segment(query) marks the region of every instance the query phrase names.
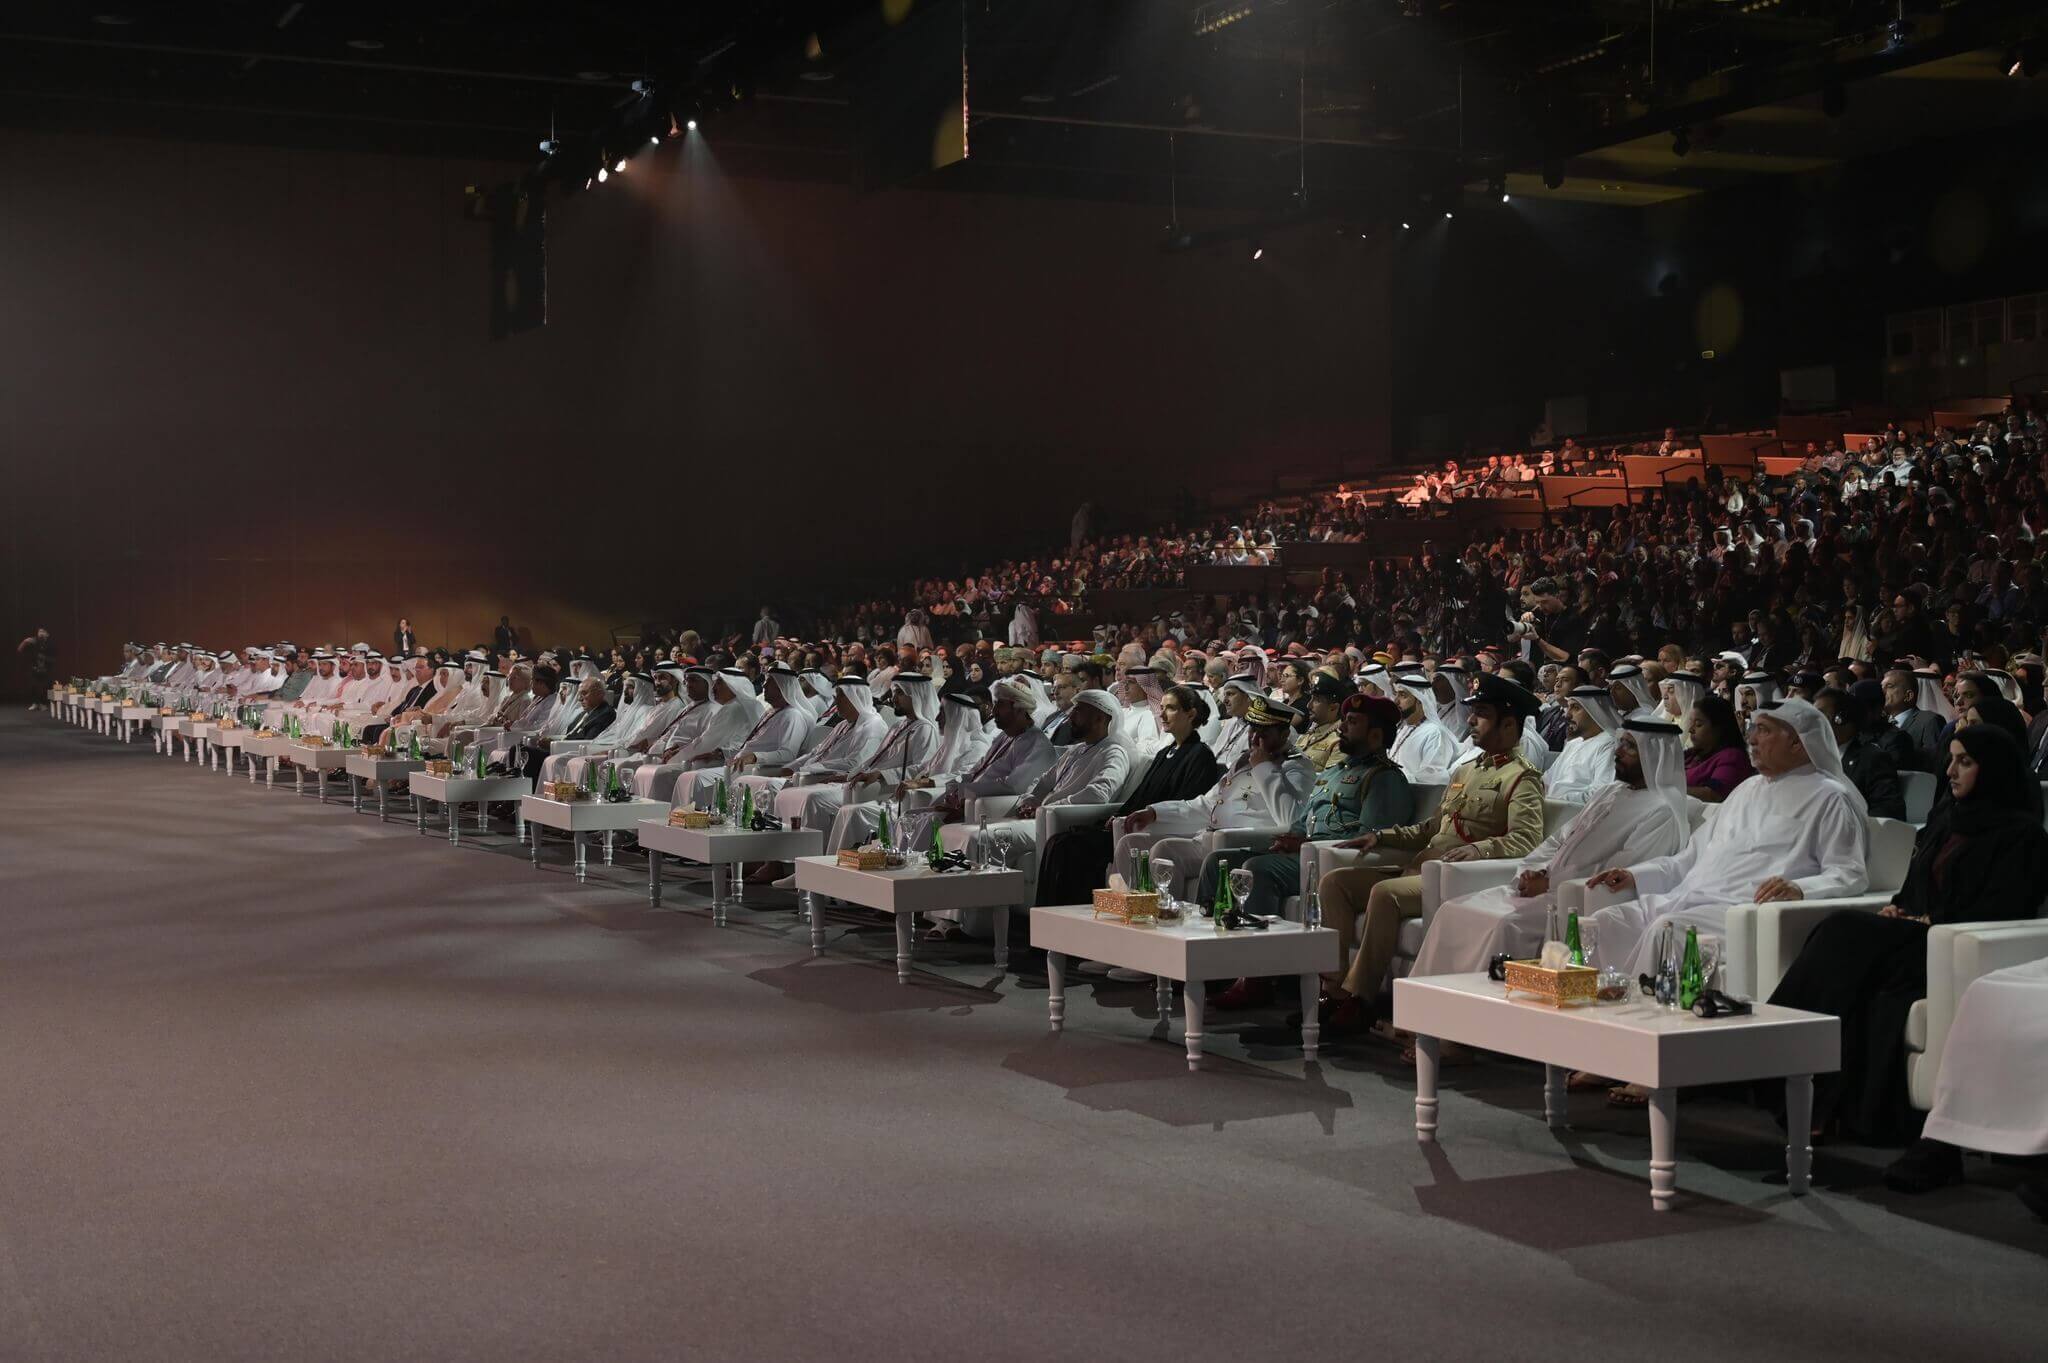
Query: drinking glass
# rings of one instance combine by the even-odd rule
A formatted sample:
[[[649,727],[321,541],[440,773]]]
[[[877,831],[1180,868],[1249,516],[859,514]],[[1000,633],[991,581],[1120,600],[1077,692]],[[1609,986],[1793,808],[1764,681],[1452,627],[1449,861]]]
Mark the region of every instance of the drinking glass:
[[[1241,916],[1252,889],[1254,878],[1252,871],[1242,866],[1231,870],[1228,877],[1230,894],[1236,910]]]
[[[1154,886],[1157,893],[1162,911],[1171,908],[1175,902],[1172,890],[1173,879],[1176,869],[1172,862],[1155,857],[1149,862]]]

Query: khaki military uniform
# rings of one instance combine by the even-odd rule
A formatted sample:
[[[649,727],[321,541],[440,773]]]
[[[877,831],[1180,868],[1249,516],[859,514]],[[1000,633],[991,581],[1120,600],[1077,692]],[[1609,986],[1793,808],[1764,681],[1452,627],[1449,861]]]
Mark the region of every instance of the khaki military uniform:
[[[1369,999],[1376,996],[1393,961],[1401,920],[1422,914],[1421,864],[1459,846],[1471,847],[1477,859],[1520,858],[1532,850],[1543,837],[1543,788],[1541,774],[1515,750],[1497,757],[1482,757],[1454,768],[1437,814],[1429,822],[1388,829],[1380,833],[1375,850],[1417,853],[1404,867],[1343,867],[1324,874],[1318,886],[1324,922],[1338,931],[1346,949],[1351,948],[1356,920],[1363,914],[1364,928],[1357,935],[1357,950],[1343,983],[1346,991]]]
[[[1313,769],[1319,773],[1340,762],[1342,758],[1340,724],[1334,720],[1326,724],[1311,727],[1298,744],[1300,753],[1309,760]]]

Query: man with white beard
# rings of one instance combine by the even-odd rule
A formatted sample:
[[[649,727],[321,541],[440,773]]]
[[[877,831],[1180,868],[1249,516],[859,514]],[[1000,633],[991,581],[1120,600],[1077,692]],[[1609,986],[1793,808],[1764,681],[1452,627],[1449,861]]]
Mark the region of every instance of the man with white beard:
[[[1636,898],[1591,913],[1599,962],[1624,968],[1632,977],[1655,971],[1654,950],[1658,930],[1667,925],[1723,933],[1728,905],[1861,894],[1868,884],[1868,828],[1863,797],[1843,775],[1829,720],[1809,702],[1788,699],[1758,713],[1749,744],[1759,778],[1738,785],[1704,829],[1675,854],[1603,870],[1586,881],[1589,887],[1637,894]]]
[[[1635,864],[1674,854],[1687,843],[1689,828],[1681,731],[1674,725],[1630,720],[1613,751],[1614,782],[1599,791],[1567,826],[1551,834],[1520,860],[1516,882],[1447,900],[1438,907],[1410,973],[1415,977],[1485,970],[1496,953],[1527,960],[1538,955],[1556,900],[1555,887],[1618,864]]]
[[[1443,785],[1459,750],[1459,743],[1438,719],[1438,702],[1430,680],[1417,673],[1404,673],[1395,678],[1395,700],[1403,719],[1388,753],[1412,784]]]
[[[948,782],[926,808],[905,816],[910,846],[928,846],[933,825],[960,823],[967,799],[1023,795],[1052,765],[1060,752],[1034,720],[1034,706],[1044,699],[1043,685],[1037,679],[1021,673],[998,681],[991,689],[995,735],[980,759],[954,781]]]
[[[531,665],[521,664],[527,671],[528,690],[525,703],[494,742],[487,759],[490,766],[516,770],[522,765],[517,759],[517,751],[529,738],[549,732],[562,717],[562,709],[568,702],[562,692],[558,670],[552,663],[541,662]],[[515,679],[520,669],[515,668]]]
[[[1615,780],[1614,753],[1622,726],[1607,687],[1590,685],[1575,688],[1565,702],[1572,735],[1542,777],[1546,799],[1582,805]]]

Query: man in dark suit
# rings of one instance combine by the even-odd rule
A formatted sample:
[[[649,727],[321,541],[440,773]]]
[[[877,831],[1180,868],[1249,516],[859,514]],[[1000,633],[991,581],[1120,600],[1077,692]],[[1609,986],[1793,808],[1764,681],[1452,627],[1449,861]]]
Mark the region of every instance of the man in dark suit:
[[[386,707],[383,713],[388,717],[422,709],[436,693],[433,669],[425,659],[392,662],[394,670],[405,669],[404,675],[411,684],[405,694],[394,704]],[[367,727],[361,736],[365,745],[377,744],[388,727],[388,723],[379,723]]]
[[[394,658],[407,659],[413,657],[417,644],[417,637],[407,618],[400,617],[394,632]]]
[[[1870,713],[1863,703],[1849,692],[1830,687],[1821,689],[1812,701],[1830,721],[1845,776],[1864,797],[1870,816],[1905,819],[1906,813],[1899,768],[1893,755],[1867,736],[1873,727],[1898,732],[1880,717]]]
[[[502,666],[504,660],[512,651],[516,643],[516,633],[509,621],[509,616],[502,615],[494,633],[495,654]]]
[[[583,681],[579,689],[579,700],[583,708],[582,714],[561,738],[565,741],[581,741],[595,738],[613,723],[617,714],[600,679],[593,677]],[[526,739],[524,773],[530,782],[537,782],[541,767],[553,740],[539,735]]]

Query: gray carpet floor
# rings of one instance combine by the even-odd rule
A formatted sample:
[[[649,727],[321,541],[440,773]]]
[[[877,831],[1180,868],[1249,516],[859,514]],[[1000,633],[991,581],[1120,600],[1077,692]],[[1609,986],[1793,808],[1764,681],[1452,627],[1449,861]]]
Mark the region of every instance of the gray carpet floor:
[[[1782,1151],[1768,1120],[1713,1097],[1682,1105],[1678,1210],[1650,1210],[1645,1119],[1575,1095],[1570,1132],[1544,1126],[1537,1069],[1500,1062],[1449,1072],[1437,1148],[1413,1140],[1412,1079],[1390,1047],[1354,1042],[1306,1073],[1275,1012],[1219,1018],[1205,1071],[1188,1073],[1177,1039],[1158,1039],[1147,985],[1072,988],[1065,1034],[1048,1035],[1044,999],[966,948],[927,951],[914,984],[895,983],[889,928],[843,914],[819,960],[781,894],[753,892],[725,930],[711,926],[701,883],[671,870],[667,905],[649,910],[637,853],[577,885],[558,842],[536,871],[507,828],[463,845],[153,755],[12,709],[0,733],[0,1360],[1346,1358],[1556,1357],[2039,1358],[2048,1317],[2048,1232],[2010,1196],[2017,1170],[1973,1160],[1971,1186],[1909,1200],[1875,1183],[1885,1152],[1822,1150],[1815,1194],[1796,1201],[1765,1181]]]

